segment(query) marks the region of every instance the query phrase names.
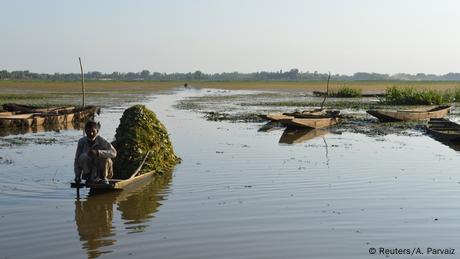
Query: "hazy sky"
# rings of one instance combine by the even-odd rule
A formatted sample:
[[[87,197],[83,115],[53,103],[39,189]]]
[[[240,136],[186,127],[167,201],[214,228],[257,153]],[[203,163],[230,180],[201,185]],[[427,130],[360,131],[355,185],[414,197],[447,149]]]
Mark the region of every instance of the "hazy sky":
[[[161,1],[147,0],[80,0],[76,1],[56,0],[0,0],[1,9],[0,22],[2,27],[0,39],[0,69],[15,70],[29,70],[35,72],[79,72],[78,57],[82,56],[86,71],[121,72],[148,70],[163,72],[186,72],[200,70],[204,72],[244,72],[285,70],[296,68],[302,70],[350,74],[357,72],[399,73],[415,73],[419,72],[441,74],[460,71],[460,1],[452,0],[228,0],[165,0]]]

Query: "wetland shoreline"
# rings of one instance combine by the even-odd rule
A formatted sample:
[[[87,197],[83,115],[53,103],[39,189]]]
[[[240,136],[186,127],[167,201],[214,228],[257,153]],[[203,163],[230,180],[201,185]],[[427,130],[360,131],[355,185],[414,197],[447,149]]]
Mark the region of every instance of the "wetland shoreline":
[[[181,89],[190,91],[203,88],[214,89],[212,93],[201,96],[189,97],[178,101],[175,108],[197,112],[203,115],[207,120],[216,121],[245,122],[263,122],[258,115],[270,112],[282,112],[305,109],[319,106],[324,98],[313,95],[316,90],[324,90],[325,81],[288,82],[263,81],[243,82],[228,81],[224,82],[188,82],[188,88],[183,88],[183,82],[175,81],[162,82],[150,81],[88,81],[86,85],[87,101],[103,107],[109,107],[120,103],[135,102],[142,102],[147,94],[154,92]],[[424,81],[420,82],[404,81],[331,81],[331,89],[344,86],[361,88],[364,93],[370,93],[371,97],[345,98],[328,98],[325,104],[325,108],[332,109],[341,109],[344,116],[341,124],[331,128],[338,132],[346,132],[363,133],[367,135],[378,135],[395,134],[410,135],[415,133],[412,129],[424,134],[423,123],[378,123],[364,112],[369,109],[384,108],[404,109],[411,106],[391,105],[386,105],[379,103],[379,98],[371,94],[379,93],[392,86],[403,87],[416,87],[424,89],[455,89],[460,86],[460,82],[440,82]],[[16,81],[2,80],[0,84],[0,105],[12,102],[37,106],[68,105],[78,105],[81,101],[80,82],[74,81]],[[454,108],[453,113],[458,113]]]

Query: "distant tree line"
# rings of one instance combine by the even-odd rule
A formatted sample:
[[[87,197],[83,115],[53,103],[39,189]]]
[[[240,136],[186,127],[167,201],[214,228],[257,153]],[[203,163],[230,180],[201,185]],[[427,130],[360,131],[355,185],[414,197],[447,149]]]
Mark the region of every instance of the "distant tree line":
[[[269,72],[265,71],[249,73],[229,72],[207,74],[200,71],[185,73],[169,73],[152,72],[145,70],[138,72],[131,72],[123,73],[119,72],[107,73],[103,73],[95,71],[85,73],[85,79],[90,80],[105,80],[138,81],[148,80],[159,81],[253,81],[300,81],[327,80],[328,73],[310,72],[301,72],[297,69],[292,69],[288,71],[281,71]],[[358,72],[351,75],[344,75],[336,74],[331,76],[335,80],[353,81],[368,80],[373,80],[377,81],[386,80],[431,81],[460,81],[460,73],[450,73],[442,75],[429,74],[419,73],[414,75],[401,73],[392,75],[375,73]],[[34,73],[27,70],[23,71],[14,71],[0,70],[0,80],[44,80],[65,81],[80,80],[80,73],[56,73],[52,74],[40,73]]]

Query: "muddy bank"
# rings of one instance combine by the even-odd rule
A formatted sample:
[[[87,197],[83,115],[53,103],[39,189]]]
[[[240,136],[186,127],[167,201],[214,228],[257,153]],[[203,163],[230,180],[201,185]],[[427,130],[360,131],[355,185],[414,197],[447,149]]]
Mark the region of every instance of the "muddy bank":
[[[209,90],[206,95],[188,98],[178,101],[176,108],[185,110],[189,110],[203,114],[204,118],[210,121],[220,121],[260,123],[268,122],[258,115],[274,112],[287,112],[298,111],[320,107],[324,98],[313,96],[313,93],[297,92],[268,92],[248,91],[244,92],[220,90]],[[386,105],[379,103],[378,95],[364,98],[327,98],[324,108],[341,110],[342,117],[340,123],[330,128],[330,132],[341,133],[347,132],[364,134],[368,136],[380,136],[392,134],[409,136],[425,134],[425,122],[404,122],[382,123],[375,118],[367,114],[365,110],[374,109],[401,109],[414,108],[414,106],[398,106]],[[281,127],[280,124],[269,124],[264,128],[275,127]],[[455,109],[452,112],[453,116],[458,113]]]

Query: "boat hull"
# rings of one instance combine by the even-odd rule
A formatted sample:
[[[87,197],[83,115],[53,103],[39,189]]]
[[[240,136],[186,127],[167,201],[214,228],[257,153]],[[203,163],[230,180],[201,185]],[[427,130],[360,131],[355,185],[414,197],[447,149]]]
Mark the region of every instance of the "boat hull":
[[[44,112],[40,111],[44,109],[37,109],[30,113],[23,113],[20,111],[4,112],[0,114],[0,128],[19,128],[36,127],[46,125],[62,124],[66,124],[74,122],[82,122],[87,120],[96,114],[100,109],[92,105],[80,108],[71,107],[63,108],[57,108],[53,110],[48,110]]]
[[[438,139],[452,141],[456,142],[460,142],[460,125],[445,119],[435,119],[429,121],[426,126],[428,132],[434,137]]]
[[[263,118],[269,120],[273,122],[277,122],[284,119],[289,119],[294,118],[294,116],[286,115],[285,115],[281,113],[270,113],[268,114],[263,116]]]
[[[288,128],[298,128],[315,129],[319,129],[328,127],[336,124],[340,121],[338,117],[334,117],[330,118],[326,117],[327,118],[299,118],[283,119],[279,121],[282,124]]]
[[[385,110],[368,110],[367,113],[377,118],[383,122],[406,121],[422,120],[426,120],[434,118],[442,118],[446,116],[450,111],[451,107],[449,106],[439,106],[432,109],[422,110],[403,110],[399,111]]]
[[[95,183],[82,183],[78,187],[76,183],[71,183],[71,187],[73,188],[77,188],[84,187],[89,188],[93,191],[113,191],[122,190],[128,188],[130,188],[149,180],[155,177],[156,174],[155,171],[153,171],[128,179],[109,179],[109,184]]]

